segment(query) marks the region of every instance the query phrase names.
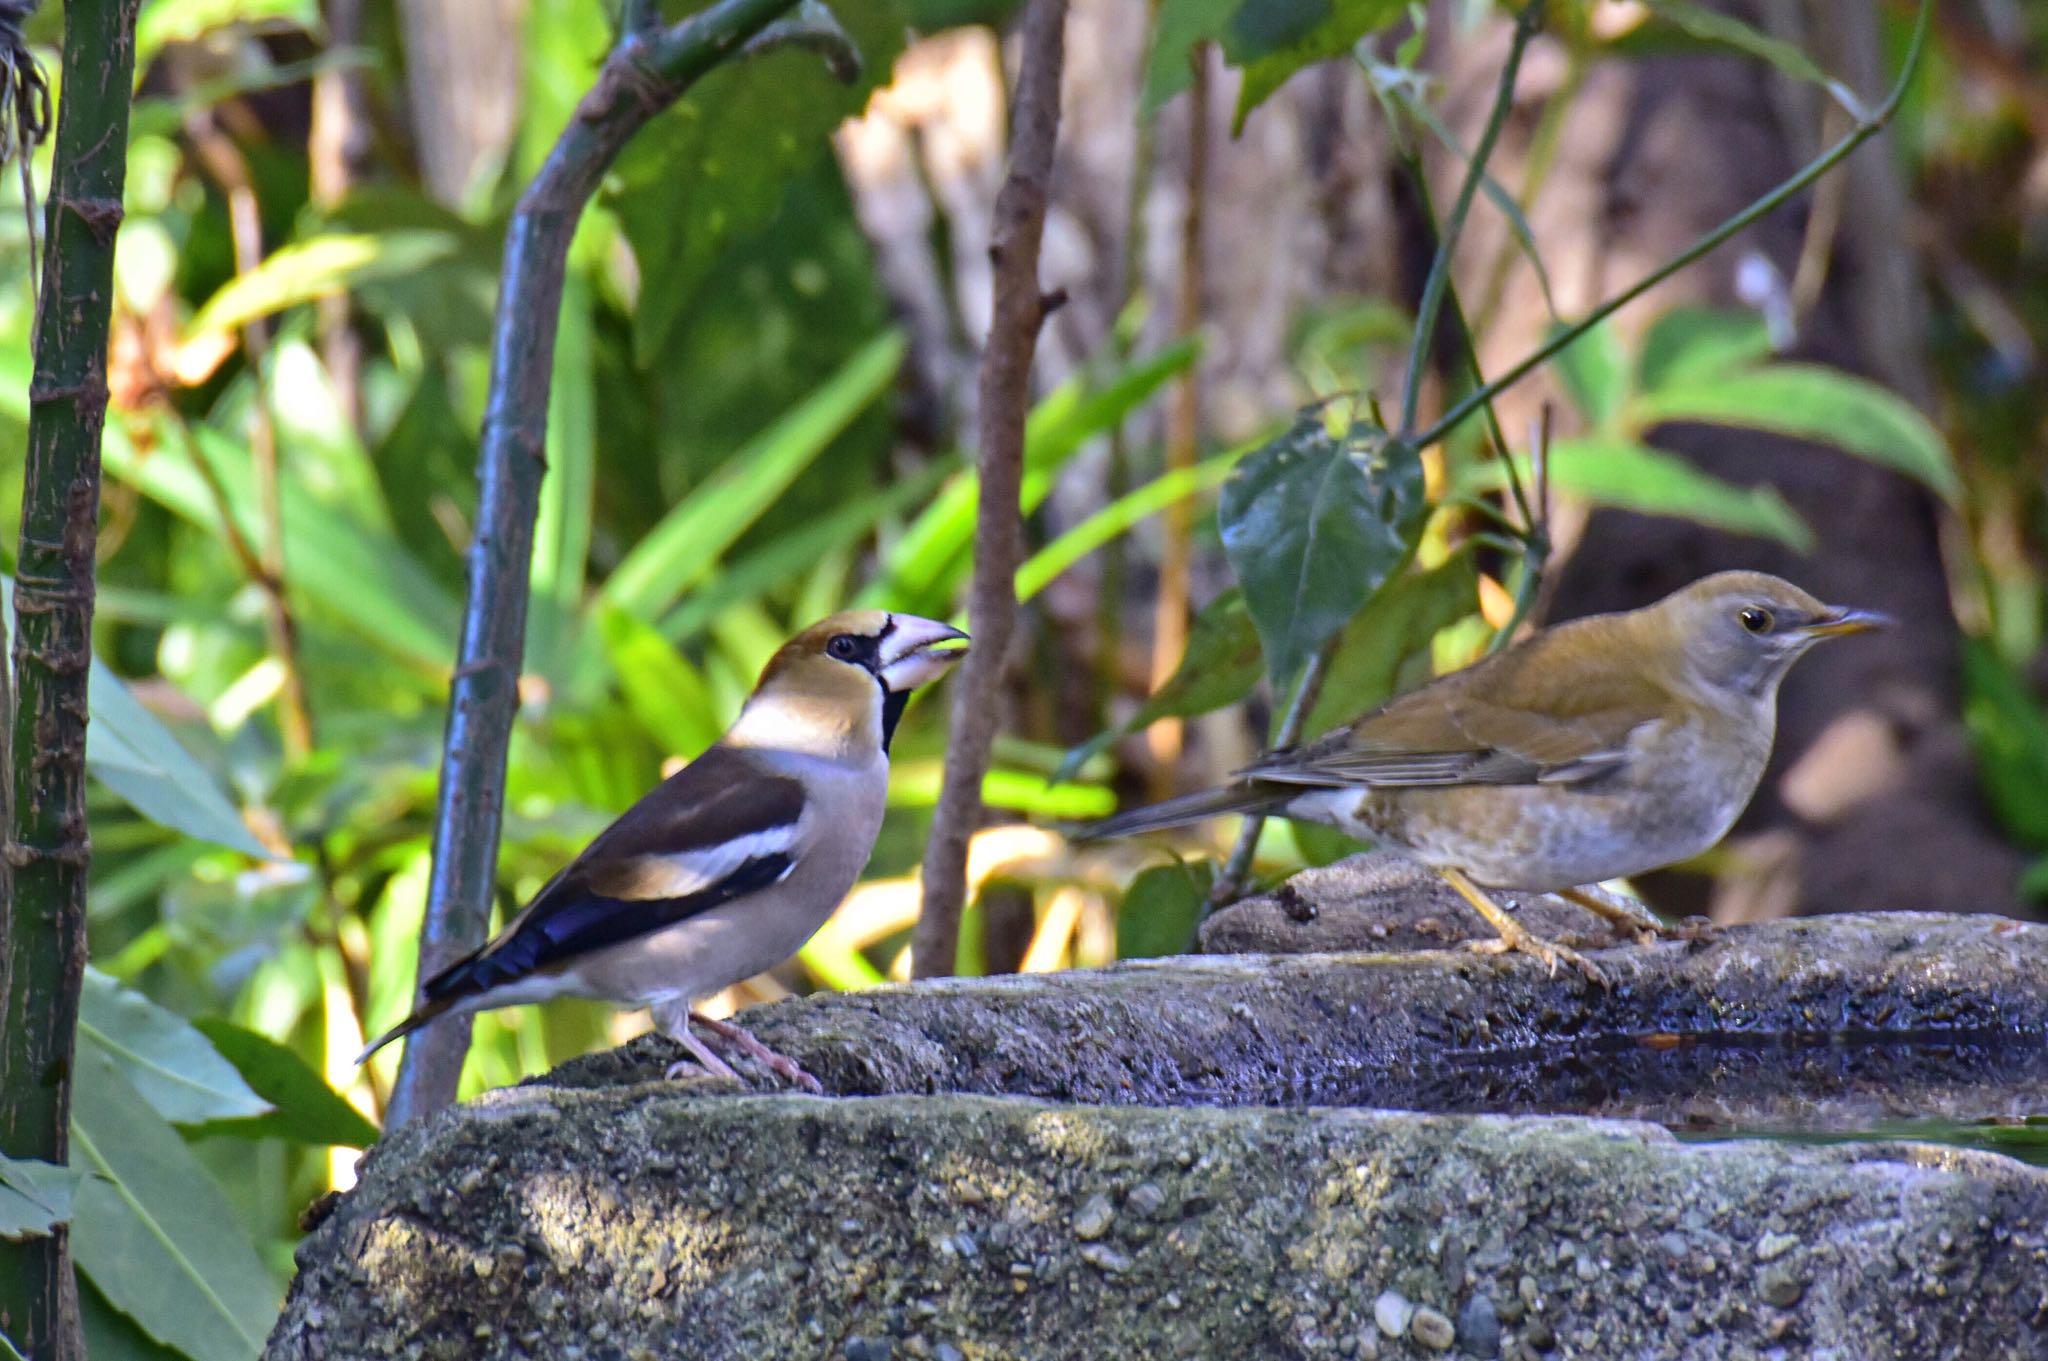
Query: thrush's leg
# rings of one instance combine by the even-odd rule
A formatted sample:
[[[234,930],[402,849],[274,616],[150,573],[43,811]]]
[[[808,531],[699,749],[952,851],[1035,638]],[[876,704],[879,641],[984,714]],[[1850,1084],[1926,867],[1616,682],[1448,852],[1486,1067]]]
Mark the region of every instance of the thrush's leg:
[[[686,1011],[681,1019],[663,1013],[665,1009],[657,1008],[655,1013],[657,1030],[682,1044],[692,1055],[692,1060],[680,1060],[670,1065],[663,1075],[670,1081],[692,1075],[692,1069],[737,1082],[741,1081],[737,1072],[691,1031],[689,1022],[694,1014]]]
[[[814,1094],[823,1095],[822,1083],[793,1060],[775,1051],[745,1029],[733,1023],[711,1018],[692,1011],[689,1019],[734,1044],[750,1057],[785,1080]]]
[[[1590,885],[1559,890],[1558,895],[1587,909],[1607,921],[1636,934],[1639,942],[1647,945],[1656,937],[1676,937],[1682,934],[1682,929],[1668,924],[1640,903]]]
[[[1481,953],[1522,952],[1543,961],[1553,975],[1560,961],[1570,963],[1596,982],[1605,985],[1607,978],[1596,966],[1577,952],[1559,944],[1542,940],[1528,931],[1493,901],[1461,871],[1450,868],[1438,868],[1443,877],[1498,933],[1498,940],[1469,942],[1466,948]]]

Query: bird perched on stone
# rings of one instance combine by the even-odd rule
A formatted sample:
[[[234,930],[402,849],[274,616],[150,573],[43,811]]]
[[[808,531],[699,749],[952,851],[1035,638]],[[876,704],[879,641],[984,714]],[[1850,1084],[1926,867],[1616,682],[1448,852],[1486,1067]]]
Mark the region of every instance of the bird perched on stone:
[[[633,805],[551,881],[494,940],[426,980],[415,1012],[371,1044],[358,1060],[440,1016],[574,995],[651,1008],[657,1029],[682,1043],[707,1071],[734,1077],[733,1070],[690,1030],[693,1019],[789,1080],[814,1088],[815,1080],[739,1027],[696,1014],[693,1003],[787,960],[825,923],[866,865],[883,821],[891,739],[910,694],[964,656],[967,635],[941,622],[879,610],[835,614],[798,635],[775,653],[734,723],[715,745]]]
[[[1524,930],[1485,889],[1555,892],[1639,930],[1661,926],[1651,914],[1588,889],[1603,881],[1647,872],[1700,854],[1723,838],[1758,786],[1773,744],[1779,682],[1815,642],[1886,623],[1876,613],[1827,605],[1780,578],[1748,571],[1706,577],[1645,608],[1566,622],[1379,707],[1315,741],[1272,753],[1240,772],[1231,784],[1115,815],[1086,829],[1092,837],[1122,836],[1229,814],[1274,815],[1325,824],[1406,854],[1438,871],[1499,933],[1479,949],[1526,951],[1554,967],[1562,959],[1599,978],[1590,961]]]

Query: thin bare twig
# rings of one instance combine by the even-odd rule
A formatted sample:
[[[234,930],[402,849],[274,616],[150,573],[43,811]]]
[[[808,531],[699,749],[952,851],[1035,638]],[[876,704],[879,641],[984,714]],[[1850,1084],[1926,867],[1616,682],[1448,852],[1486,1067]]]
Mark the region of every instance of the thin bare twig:
[[[729,58],[791,8],[796,0],[722,0],[665,29],[653,25],[654,6],[634,6],[628,27],[515,210],[507,232],[479,469],[479,502],[468,562],[468,592],[457,663],[453,672],[435,828],[432,875],[421,937],[419,976],[423,980],[482,942],[487,928],[497,860],[509,742],[517,705],[553,362],[569,246],[584,208],[626,142],[700,77]],[[467,1016],[433,1021],[409,1038],[388,1111],[388,1129],[452,1103],[471,1032]]]
[[[1204,907],[1205,915],[1233,902],[1242,895],[1248,880],[1256,848],[1266,819],[1257,814],[1245,818],[1232,851],[1213,884]],[[1280,750],[1299,742],[1309,714],[1317,702],[1336,643],[1334,639],[1312,655],[1305,667],[1272,744],[1272,749]]]
[[[1041,293],[1038,267],[1059,125],[1067,0],[1032,0],[1024,15],[1007,176],[996,200],[992,241],[994,307],[978,385],[979,493],[969,615],[975,642],[953,685],[950,733],[942,787],[923,863],[922,908],[913,938],[914,973],[921,978],[954,973],[966,887],[967,846],[982,813],[981,790],[999,717],[1002,674],[1016,622],[1015,572],[1024,557],[1020,501],[1025,420],[1030,398],[1030,376],[1040,327],[1062,296]]]

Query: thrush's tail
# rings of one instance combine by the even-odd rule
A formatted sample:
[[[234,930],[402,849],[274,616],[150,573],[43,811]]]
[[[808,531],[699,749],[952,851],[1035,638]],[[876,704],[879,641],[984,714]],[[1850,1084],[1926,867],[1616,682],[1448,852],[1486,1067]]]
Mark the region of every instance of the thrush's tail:
[[[1258,783],[1246,782],[1203,791],[1128,810],[1080,827],[1075,834],[1078,838],[1088,840],[1112,838],[1175,827],[1225,815],[1278,813],[1298,790],[1285,790]]]

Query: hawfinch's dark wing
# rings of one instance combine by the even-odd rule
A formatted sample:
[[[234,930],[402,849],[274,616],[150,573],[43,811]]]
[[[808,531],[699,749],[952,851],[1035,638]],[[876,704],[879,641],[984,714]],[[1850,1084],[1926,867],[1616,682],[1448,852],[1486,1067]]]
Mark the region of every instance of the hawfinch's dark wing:
[[[558,970],[595,951],[643,937],[776,883],[794,868],[806,795],[801,782],[771,769],[746,750],[714,747],[636,803],[554,878],[495,939],[424,983],[422,1005],[405,1023],[377,1041],[372,1051],[459,1002],[529,977]]]

